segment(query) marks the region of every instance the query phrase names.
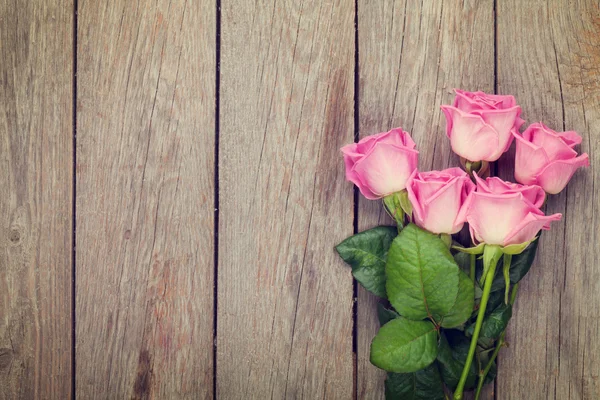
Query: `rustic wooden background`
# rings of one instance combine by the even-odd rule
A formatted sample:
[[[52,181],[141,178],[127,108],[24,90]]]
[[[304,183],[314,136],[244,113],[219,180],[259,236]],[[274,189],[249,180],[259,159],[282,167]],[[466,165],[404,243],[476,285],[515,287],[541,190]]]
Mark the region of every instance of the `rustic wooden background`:
[[[555,129],[572,128],[583,134],[582,150],[589,152],[592,168],[578,172],[566,191],[550,199],[546,210],[563,213],[565,218],[542,237],[537,263],[523,283],[509,335],[510,347],[501,353],[498,379],[486,390],[488,399],[600,399],[600,183],[600,6],[596,1],[526,0],[389,0],[257,1],[229,0],[0,0],[0,399],[211,399],[321,399],[382,399],[382,373],[368,363],[368,345],[376,330],[375,299],[353,284],[349,271],[333,252],[333,245],[354,232],[386,221],[380,204],[359,198],[345,178],[339,148],[358,137],[400,126],[411,132],[420,149],[420,168],[443,168],[458,163],[443,133],[444,121],[438,105],[452,101],[452,87],[516,95],[528,122],[543,121]],[[512,178],[510,155],[495,166],[500,177]]]

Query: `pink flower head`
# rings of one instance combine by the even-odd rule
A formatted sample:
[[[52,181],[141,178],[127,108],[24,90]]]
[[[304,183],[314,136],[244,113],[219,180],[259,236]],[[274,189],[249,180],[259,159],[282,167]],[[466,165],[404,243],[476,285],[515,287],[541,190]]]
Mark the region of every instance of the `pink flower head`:
[[[488,178],[488,180],[477,179],[477,188],[468,198],[463,209],[466,219],[469,224],[471,236],[474,243],[482,243],[505,246],[524,243],[533,239],[541,229],[550,229],[550,222],[560,220],[562,214],[545,215],[531,199],[540,205],[543,200],[539,193],[540,188],[516,185],[501,181],[497,178]]]
[[[460,211],[468,195],[476,188],[468,176],[461,168],[451,168],[441,171],[418,172],[415,170],[409,179],[406,187],[409,199],[413,205],[414,219],[417,225],[431,232],[452,234],[460,231],[465,221],[464,217],[458,218]]]
[[[556,194],[563,190],[575,172],[580,167],[589,166],[589,159],[586,152],[579,156],[573,147],[582,142],[582,138],[575,131],[556,132],[540,122],[532,124],[524,131],[522,136],[514,132],[513,134],[516,140],[515,179],[519,182],[525,184],[536,184],[542,187],[547,193]]]
[[[450,140],[453,151],[460,156],[470,161],[496,161],[510,146],[513,139],[512,132],[516,132],[524,122],[520,117],[521,109],[513,96],[506,95],[491,95],[481,92],[468,92],[455,89],[456,95],[453,106],[444,105],[440,106],[446,117],[447,125],[446,133]]]
[[[418,153],[415,149],[415,144],[410,135],[399,127],[386,132],[366,137],[358,142],[347,145],[341,148],[344,158],[346,169],[346,178],[355,184],[366,198],[374,200],[405,189],[407,180],[417,167]]]

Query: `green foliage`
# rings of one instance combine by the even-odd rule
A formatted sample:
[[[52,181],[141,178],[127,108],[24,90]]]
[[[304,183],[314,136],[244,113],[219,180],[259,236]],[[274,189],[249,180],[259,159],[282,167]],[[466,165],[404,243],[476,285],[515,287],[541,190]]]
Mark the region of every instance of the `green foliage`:
[[[453,314],[453,324],[457,321],[456,315],[463,315],[463,310],[452,310],[454,306],[459,307],[465,306],[463,301],[457,301],[460,279],[459,274],[460,270],[449,251],[447,247],[439,237],[419,228],[413,224],[409,224],[394,240],[390,248],[386,268],[387,281],[386,286],[389,301],[402,316],[415,320],[420,320],[428,317],[435,321],[441,321],[444,316]]]
[[[385,270],[386,261],[391,243],[398,233],[395,227],[380,226],[357,234],[348,238],[335,247],[342,259],[352,267],[352,273],[355,279],[366,289],[372,293],[382,298],[386,298],[385,283],[386,279]]]
[[[426,367],[434,361],[437,355],[437,334],[435,326],[430,321],[413,321],[402,317],[398,317],[387,323],[381,328],[371,344],[371,362],[376,366],[389,372],[404,373],[414,372]]]
[[[454,304],[448,313],[443,318],[440,325],[445,328],[453,328],[462,325],[465,321],[469,319],[474,307],[474,282],[463,272],[459,270],[459,283],[458,292]]]
[[[453,257],[455,261],[459,267],[465,274],[469,275],[470,271],[470,254],[462,252],[456,252]]]
[[[381,326],[386,325],[385,324],[394,319],[399,317],[399,314],[395,311],[391,309],[385,307],[382,303],[378,303],[377,306],[378,319]]]
[[[381,327],[371,345],[371,362],[376,366],[389,372],[386,382],[386,399],[444,399],[444,385],[454,390],[457,386],[466,363],[482,291],[480,282],[473,282],[470,277],[470,254],[458,252],[453,256],[440,237],[409,223],[398,235],[397,227],[377,227],[350,237],[336,247],[339,254],[351,266],[354,278],[369,291],[384,299],[376,308]],[[465,389],[474,388],[477,380],[477,364],[482,368],[488,364],[495,344],[505,329],[512,315],[512,306],[504,303],[505,282],[500,267],[491,285],[492,287],[475,353],[477,361],[472,363],[466,374]],[[513,256],[509,271],[511,286],[521,280],[529,270],[534,259],[538,243],[536,239],[521,253]],[[476,273],[478,280],[483,274],[483,258],[489,266],[503,256],[499,246],[486,246],[487,254],[477,256]],[[486,383],[494,379],[497,365],[493,361],[489,373],[485,378]],[[465,250],[481,255],[484,246]]]
[[[470,343],[470,341],[462,332],[455,330],[445,330],[441,336],[439,341],[437,361],[439,364],[441,374],[446,385],[453,390],[456,388],[465,365]],[[466,389],[474,387],[477,375],[477,372],[474,364],[472,364],[469,373],[465,386]]]
[[[444,400],[444,395],[443,384],[436,363],[434,363],[423,369],[413,373],[400,374],[396,373],[389,373],[385,382],[385,396],[386,400]]]
[[[485,318],[481,328],[480,336],[488,338],[498,338],[505,329],[509,321],[512,316],[512,306],[510,305],[502,304]]]

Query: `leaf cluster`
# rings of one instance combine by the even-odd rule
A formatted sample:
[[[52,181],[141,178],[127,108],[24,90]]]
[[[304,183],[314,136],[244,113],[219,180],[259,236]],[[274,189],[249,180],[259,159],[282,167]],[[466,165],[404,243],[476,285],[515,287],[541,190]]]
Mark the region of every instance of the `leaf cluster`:
[[[482,291],[478,281],[483,269],[481,260],[476,260],[476,281],[469,277],[471,259],[469,254],[457,253],[453,255],[447,244],[438,236],[409,223],[399,234],[396,227],[381,226],[357,234],[340,243],[336,248],[340,256],[351,266],[354,278],[367,290],[381,298],[377,312],[382,326],[372,342],[370,360],[376,366],[389,372],[385,387],[387,399],[444,399],[445,390],[452,390],[456,387],[465,364]],[[465,389],[474,389],[478,377],[489,360],[496,343],[504,332],[512,314],[512,306],[504,301],[505,279],[501,272],[495,276],[477,347],[476,358],[470,369]],[[509,273],[511,286],[518,283],[529,270],[534,259],[538,241],[533,241],[523,253],[512,256]],[[494,361],[485,382],[494,380],[496,369]]]

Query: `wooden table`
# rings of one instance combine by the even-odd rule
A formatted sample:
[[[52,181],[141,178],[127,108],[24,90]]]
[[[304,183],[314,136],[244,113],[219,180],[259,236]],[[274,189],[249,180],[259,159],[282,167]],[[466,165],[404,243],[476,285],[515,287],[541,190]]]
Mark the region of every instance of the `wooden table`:
[[[557,130],[574,129],[583,135],[582,151],[589,152],[592,168],[578,172],[566,191],[548,201],[546,212],[563,212],[564,219],[543,235],[536,263],[523,284],[509,334],[510,347],[501,353],[498,377],[486,394],[489,399],[600,399],[600,391],[600,97],[600,9],[597,1],[439,0],[277,1],[183,0],[0,0],[0,399],[126,399],[288,399],[382,399],[382,373],[368,363],[368,345],[376,330],[375,299],[353,284],[350,273],[332,250],[347,235],[387,221],[379,203],[364,200],[346,181],[339,148],[358,137],[400,126],[411,132],[420,150],[420,168],[444,168],[458,163],[444,134],[445,122],[438,105],[451,102],[454,87],[515,95],[528,122],[542,121]],[[512,151],[494,167],[501,177],[512,179]]]

